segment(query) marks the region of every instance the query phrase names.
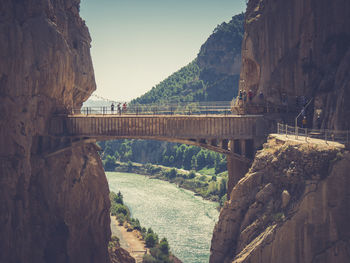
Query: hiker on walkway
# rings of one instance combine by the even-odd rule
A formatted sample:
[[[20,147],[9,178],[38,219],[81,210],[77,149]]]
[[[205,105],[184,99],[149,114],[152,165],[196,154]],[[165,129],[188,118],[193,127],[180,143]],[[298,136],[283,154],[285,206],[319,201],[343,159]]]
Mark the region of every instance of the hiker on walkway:
[[[243,92],[243,102],[246,102],[247,100],[247,94],[245,90]]]
[[[261,90],[259,94],[259,98],[262,102],[264,98],[264,95],[262,91]]]
[[[120,114],[121,116],[121,103],[118,103],[117,108],[119,116]]]
[[[317,117],[316,122],[318,130],[319,129],[321,129],[322,122],[320,114],[318,114]]]
[[[123,105],[123,113],[125,114],[127,111],[127,105],[126,101]]]
[[[307,124],[307,120],[305,115],[302,121],[302,127],[305,128],[306,128]]]
[[[239,91],[238,100],[238,106],[241,106],[242,104],[243,95],[242,90]]]
[[[251,102],[253,98],[253,91],[250,89],[248,92],[248,98],[249,102]]]
[[[111,106],[111,112],[113,115],[114,111],[114,103],[112,103]]]

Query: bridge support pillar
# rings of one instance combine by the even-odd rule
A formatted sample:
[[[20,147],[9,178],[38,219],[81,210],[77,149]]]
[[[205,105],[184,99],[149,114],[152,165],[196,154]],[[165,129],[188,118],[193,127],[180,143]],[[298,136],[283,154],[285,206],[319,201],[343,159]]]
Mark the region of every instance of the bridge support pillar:
[[[244,175],[248,172],[250,165],[249,163],[239,160],[235,157],[230,155],[226,155],[227,159],[228,179],[227,199],[228,201],[230,198],[230,194],[233,188]]]

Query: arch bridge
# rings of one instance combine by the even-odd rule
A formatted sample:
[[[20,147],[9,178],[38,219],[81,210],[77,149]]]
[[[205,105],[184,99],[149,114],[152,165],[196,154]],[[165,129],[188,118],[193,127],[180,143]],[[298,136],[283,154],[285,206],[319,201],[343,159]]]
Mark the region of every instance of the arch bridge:
[[[221,153],[230,155],[235,158],[249,162],[253,157],[257,146],[261,143],[260,140],[264,135],[261,115],[117,115],[109,114],[105,115],[99,114],[92,115],[72,114],[73,115],[55,116],[51,121],[48,138],[39,138],[38,146],[45,156],[51,156],[75,145],[105,140],[128,139],[162,140],[164,141],[194,145],[215,151]]]

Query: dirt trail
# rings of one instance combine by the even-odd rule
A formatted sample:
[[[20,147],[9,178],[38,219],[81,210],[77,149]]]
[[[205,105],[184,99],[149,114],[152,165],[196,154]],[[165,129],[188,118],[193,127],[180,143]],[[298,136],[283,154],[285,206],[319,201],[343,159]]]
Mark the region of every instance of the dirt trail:
[[[116,216],[111,216],[111,227],[112,235],[116,236],[120,239],[120,243],[121,247],[128,251],[132,257],[134,257],[137,263],[142,262],[143,254],[144,256],[146,249],[144,241],[140,240],[137,236],[137,232],[128,232],[123,226],[119,226],[118,222],[115,217]]]

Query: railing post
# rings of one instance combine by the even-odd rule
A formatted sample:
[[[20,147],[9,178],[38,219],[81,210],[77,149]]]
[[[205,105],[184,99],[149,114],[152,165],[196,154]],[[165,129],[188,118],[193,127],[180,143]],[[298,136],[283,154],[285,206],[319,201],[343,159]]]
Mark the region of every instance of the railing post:
[[[308,135],[308,128],[306,128],[305,141],[307,141]]]
[[[325,128],[325,140],[327,144],[327,130]]]
[[[295,120],[295,138],[298,139],[298,130],[297,121],[297,117]]]
[[[285,133],[287,139],[288,137],[288,126],[289,125],[285,124]]]

